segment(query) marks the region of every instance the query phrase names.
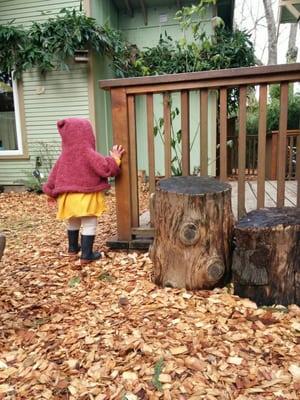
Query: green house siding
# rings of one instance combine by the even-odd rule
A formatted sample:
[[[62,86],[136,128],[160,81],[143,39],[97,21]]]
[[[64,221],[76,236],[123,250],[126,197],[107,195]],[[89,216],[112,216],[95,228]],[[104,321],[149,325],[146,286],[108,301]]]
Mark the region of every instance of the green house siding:
[[[114,77],[109,59],[98,54],[92,54],[92,64],[73,64],[69,71],[57,71],[47,74],[45,80],[35,72],[27,73],[23,76],[24,106],[27,143],[29,159],[4,159],[0,157],[0,185],[11,185],[16,184],[25,178],[27,174],[32,172],[36,159],[39,154],[40,142],[48,143],[56,159],[60,145],[60,139],[56,129],[56,121],[61,118],[72,116],[80,116],[95,119],[98,149],[103,153],[107,153],[112,144],[111,106],[109,93],[99,89],[98,80]],[[90,12],[99,24],[107,23],[114,28],[122,30],[126,38],[141,47],[157,45],[160,33],[168,32],[174,39],[179,38],[183,35],[177,22],[174,18],[177,8],[174,1],[172,6],[162,5],[151,6],[147,8],[147,26],[139,8],[134,10],[134,18],[130,17],[123,9],[119,9],[114,5],[119,5],[119,1],[114,2],[110,0],[90,0]],[[8,23],[13,20],[13,24],[27,26],[33,21],[42,21],[54,16],[64,7],[70,7],[79,9],[80,0],[44,0],[0,0],[0,24]],[[140,96],[136,101],[137,113],[137,139],[139,158],[139,169],[147,170],[146,127],[146,120],[145,99]],[[209,99],[210,140],[209,145],[211,149],[210,156],[212,163],[210,173],[214,174],[215,124],[216,100],[212,93]],[[163,175],[163,149],[161,141],[158,136],[155,140],[156,156],[156,172]],[[199,156],[199,134],[193,147],[191,172],[200,163]],[[199,115],[199,93],[191,93],[191,115]],[[162,116],[162,101],[160,96],[155,96],[154,110],[156,119]],[[191,141],[199,124],[199,117],[194,117],[191,121]],[[89,74],[93,76],[94,99],[89,99],[89,86],[88,82]],[[95,104],[95,116],[90,115],[89,101],[93,100]],[[203,21],[205,28],[208,32],[211,28],[208,19]],[[174,95],[174,107],[179,105],[178,95]],[[211,17],[214,11],[212,6],[206,18]],[[174,128],[179,129],[179,118],[174,123]],[[152,4],[150,0],[146,4]]]
[[[0,185],[12,185],[20,183],[27,175],[31,173],[35,165],[36,156],[40,154],[40,142],[48,143],[54,158],[57,157],[60,146],[60,138],[57,132],[56,125],[57,120],[65,117],[78,116],[89,118],[88,75],[88,64],[74,64],[70,67],[70,71],[57,71],[49,73],[43,78],[37,72],[25,73],[23,77],[24,106],[27,144],[29,160],[13,159],[6,160],[0,157]],[[14,19],[13,24],[28,26],[31,21],[42,21],[57,14],[64,7],[71,7],[79,9],[80,0],[61,1],[57,0],[30,0],[26,3],[22,0],[0,0],[0,24],[4,24]]]
[[[184,36],[184,34],[179,26],[179,22],[175,20],[175,15],[179,8],[175,6],[147,7],[147,26],[144,22],[144,17],[140,9],[134,10],[134,17],[132,18],[120,10],[119,19],[119,28],[124,34],[124,35],[130,42],[135,44],[140,47],[149,47],[157,44],[161,33],[164,36],[165,31],[174,39],[179,39]],[[211,30],[208,18],[213,17],[213,8],[209,6],[207,15],[205,19],[203,19],[204,28],[207,32]],[[186,37],[191,38],[190,32],[186,32]]]
[[[112,135],[111,112],[110,96],[108,92],[99,89],[99,80],[111,78],[114,76],[112,69],[110,66],[110,60],[106,57],[97,54],[93,54],[93,71],[95,102],[95,121],[97,136],[97,147],[103,154],[107,154],[112,145]],[[118,27],[118,12],[111,0],[91,0],[91,14],[96,20],[99,25],[108,24],[116,30]]]
[[[175,5],[158,7],[147,7],[147,25],[144,24],[144,17],[141,10],[134,10],[134,18],[128,16],[122,9],[119,14],[119,28],[130,42],[135,44],[139,47],[151,47],[158,43],[160,35],[168,34],[175,40],[184,37],[191,40],[192,38],[191,32],[187,32],[183,33],[178,23],[175,19],[175,15],[178,9]],[[137,140],[138,168],[142,170],[148,171],[147,131],[146,110],[146,101],[145,96],[138,96],[136,100]],[[191,172],[200,166],[200,134],[199,130],[200,118],[199,92],[191,92],[190,97],[190,115],[194,116],[190,120],[190,140],[193,145],[191,151]],[[209,149],[209,174],[214,175],[215,171],[215,154],[216,132],[215,114],[216,110],[216,98],[214,93],[209,94],[209,113],[208,117],[209,127],[209,138],[208,143]],[[158,175],[164,175],[164,152],[163,143],[161,138],[158,134],[155,139],[155,170]],[[156,122],[163,117],[163,102],[161,94],[154,96],[154,117]],[[210,19],[213,16],[214,8],[209,6],[207,14],[203,20],[203,28],[207,33],[211,33],[212,29]],[[172,97],[172,110],[176,107],[180,110],[180,101],[179,94],[175,93]],[[173,122],[174,131],[177,132],[180,128],[180,114]],[[177,155],[173,152],[172,157]]]

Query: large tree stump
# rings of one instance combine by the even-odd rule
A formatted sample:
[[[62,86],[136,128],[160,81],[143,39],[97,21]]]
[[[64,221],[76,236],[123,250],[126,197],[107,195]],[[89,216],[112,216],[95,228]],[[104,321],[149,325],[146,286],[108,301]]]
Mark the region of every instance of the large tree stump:
[[[228,280],[232,254],[231,247],[234,220],[231,207],[231,186],[211,178],[190,176],[188,177],[174,177],[162,180],[158,183],[154,200],[154,221],[155,235],[153,244],[150,250],[150,256],[154,264],[154,280],[158,285],[191,289],[208,289],[218,286],[222,286]]]
[[[241,297],[248,297],[259,305],[270,305],[277,304],[286,305],[295,303],[300,305],[300,208],[266,208],[252,211],[239,221],[235,229],[236,243],[232,266],[234,282],[234,292]]]
[[[5,236],[1,233],[0,234],[0,262],[3,255],[5,247],[6,240]]]

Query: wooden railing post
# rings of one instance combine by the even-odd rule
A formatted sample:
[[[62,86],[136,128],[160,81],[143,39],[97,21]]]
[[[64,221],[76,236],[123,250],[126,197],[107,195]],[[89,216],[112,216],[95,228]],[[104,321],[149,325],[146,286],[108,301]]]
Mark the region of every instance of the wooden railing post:
[[[115,144],[122,145],[125,150],[122,160],[121,174],[116,179],[116,204],[117,224],[118,240],[123,241],[131,241],[131,222],[132,218],[131,213],[131,207],[132,201],[131,197],[130,166],[130,150],[129,127],[126,90],[122,88],[116,88],[111,90],[112,114],[113,138]]]

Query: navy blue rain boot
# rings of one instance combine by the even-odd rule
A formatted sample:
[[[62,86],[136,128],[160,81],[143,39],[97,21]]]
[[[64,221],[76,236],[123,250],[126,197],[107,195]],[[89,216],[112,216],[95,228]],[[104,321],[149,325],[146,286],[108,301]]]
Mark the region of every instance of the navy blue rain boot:
[[[80,247],[78,243],[79,237],[79,230],[69,230],[67,231],[68,235],[68,254],[72,255],[76,255],[80,250]]]
[[[95,237],[94,235],[81,235],[81,264],[87,264],[93,261],[99,260],[101,258],[101,254],[98,252],[93,252],[93,245]]]

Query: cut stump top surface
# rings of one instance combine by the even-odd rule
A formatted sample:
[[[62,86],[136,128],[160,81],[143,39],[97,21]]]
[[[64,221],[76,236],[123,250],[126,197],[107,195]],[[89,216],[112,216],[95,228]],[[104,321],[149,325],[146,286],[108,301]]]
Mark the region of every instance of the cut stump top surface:
[[[222,192],[227,190],[231,190],[231,186],[229,184],[225,183],[219,181],[214,178],[207,177],[189,176],[182,176],[178,177],[173,177],[160,180],[158,184],[158,188],[164,191],[168,192],[172,192],[182,194],[197,195]]]
[[[273,208],[264,208],[252,211],[245,216],[237,222],[236,228],[240,229],[255,228],[268,228],[275,227],[280,225],[285,226],[291,226],[300,225],[300,208],[289,207],[285,207],[281,208],[271,207]]]

